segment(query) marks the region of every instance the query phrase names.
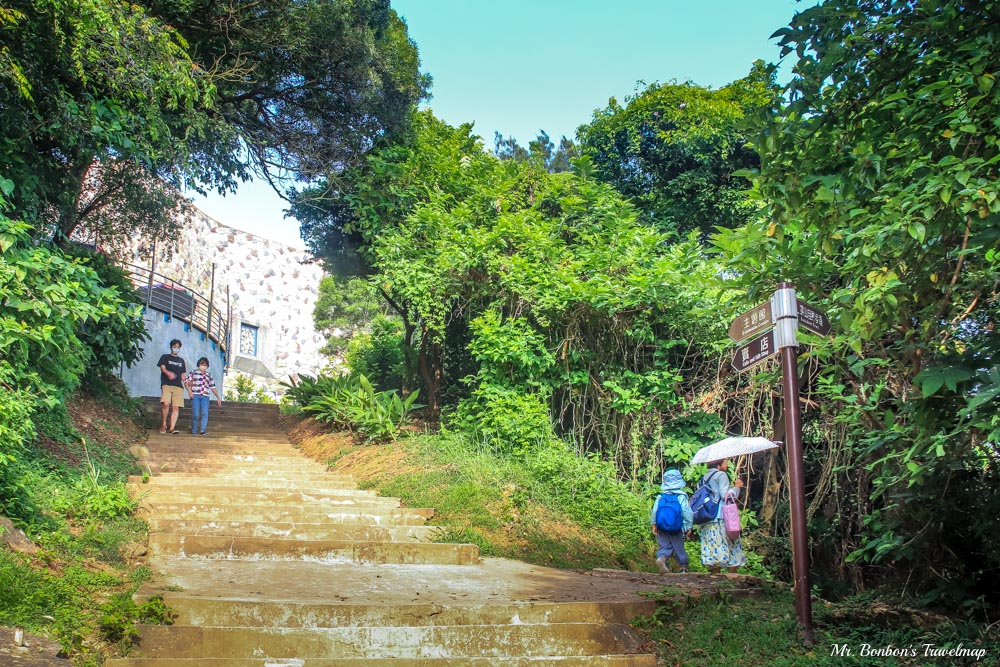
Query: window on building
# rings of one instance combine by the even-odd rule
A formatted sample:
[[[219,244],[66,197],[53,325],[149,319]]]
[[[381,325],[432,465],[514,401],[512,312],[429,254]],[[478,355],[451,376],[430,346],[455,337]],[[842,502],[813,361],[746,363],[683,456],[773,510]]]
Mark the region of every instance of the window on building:
[[[258,346],[259,330],[257,326],[250,325],[245,323],[241,323],[240,330],[240,340],[239,353],[243,355],[255,357],[258,356]]]

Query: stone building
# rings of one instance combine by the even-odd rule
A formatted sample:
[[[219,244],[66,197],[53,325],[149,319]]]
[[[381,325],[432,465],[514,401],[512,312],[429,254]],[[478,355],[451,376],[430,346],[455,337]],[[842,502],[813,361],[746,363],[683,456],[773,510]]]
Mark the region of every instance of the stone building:
[[[169,307],[163,297],[146,311],[147,327],[153,339],[147,345],[147,352],[138,363],[120,374],[133,395],[159,395],[159,380],[154,366],[160,354],[168,351],[168,342],[173,336],[185,342],[183,356],[192,367],[199,356],[208,356],[217,381],[226,362],[225,387],[230,388],[237,372],[252,376],[256,385],[274,391],[293,374],[317,375],[328,363],[320,350],[326,339],[315,330],[312,315],[323,270],[308,252],[226,226],[199,211],[183,230],[172,255],[162,247],[135,247],[127,260],[139,286],[152,287],[150,294],[169,293]],[[172,317],[164,311],[173,310],[193,293],[199,315]],[[206,324],[205,315],[211,311],[220,322],[228,322],[228,335]]]

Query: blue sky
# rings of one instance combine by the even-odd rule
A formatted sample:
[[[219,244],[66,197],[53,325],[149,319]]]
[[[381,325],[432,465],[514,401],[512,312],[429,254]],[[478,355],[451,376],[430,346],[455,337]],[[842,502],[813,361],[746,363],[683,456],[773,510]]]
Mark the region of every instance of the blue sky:
[[[623,99],[651,82],[686,81],[717,88],[747,74],[754,59],[778,62],[779,50],[768,37],[809,4],[786,0],[617,0],[392,0],[392,5],[406,21],[419,50],[422,70],[433,75],[432,99],[425,104],[451,125],[474,120],[476,131],[491,148],[495,131],[514,136],[524,145],[543,128],[556,142],[561,134],[573,138],[576,128],[590,119],[594,110],[606,106],[610,97]],[[194,204],[221,223],[302,248],[296,220],[282,218],[285,205],[265,184],[245,184],[236,195],[196,197]]]

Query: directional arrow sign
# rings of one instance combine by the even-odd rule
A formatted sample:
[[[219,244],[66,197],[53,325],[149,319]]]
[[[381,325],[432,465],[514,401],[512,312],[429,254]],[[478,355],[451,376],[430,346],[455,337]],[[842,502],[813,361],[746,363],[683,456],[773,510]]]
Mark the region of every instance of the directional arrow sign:
[[[734,341],[739,342],[773,326],[771,303],[765,302],[742,314],[734,319],[729,329],[729,335]]]
[[[779,352],[774,343],[774,331],[769,331],[739,347],[736,351],[732,361],[733,368],[739,372],[745,371]]]
[[[828,317],[826,313],[806,303],[797,298],[797,315],[799,325],[811,331],[820,335],[825,335],[829,332],[831,327]]]

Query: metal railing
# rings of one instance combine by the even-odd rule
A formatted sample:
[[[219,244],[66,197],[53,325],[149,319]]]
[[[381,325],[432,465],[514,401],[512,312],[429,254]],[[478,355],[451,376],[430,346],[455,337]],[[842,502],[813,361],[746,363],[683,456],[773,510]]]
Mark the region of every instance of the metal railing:
[[[152,308],[169,316],[188,323],[193,327],[205,333],[207,337],[218,344],[223,351],[228,351],[229,343],[229,324],[231,320],[229,308],[228,287],[224,303],[220,306],[215,297],[213,265],[213,285],[208,298],[191,288],[171,278],[153,271],[148,267],[126,263],[122,265],[129,275],[147,309]]]

